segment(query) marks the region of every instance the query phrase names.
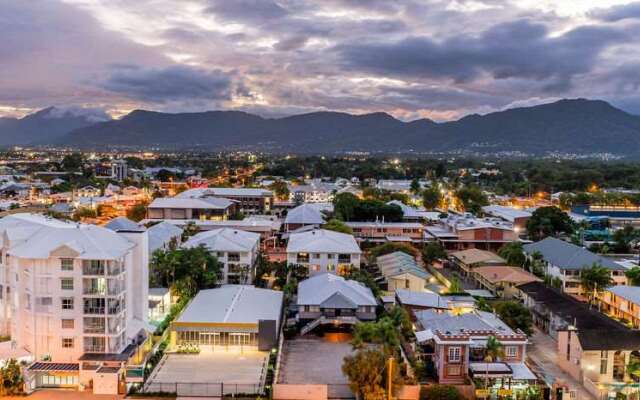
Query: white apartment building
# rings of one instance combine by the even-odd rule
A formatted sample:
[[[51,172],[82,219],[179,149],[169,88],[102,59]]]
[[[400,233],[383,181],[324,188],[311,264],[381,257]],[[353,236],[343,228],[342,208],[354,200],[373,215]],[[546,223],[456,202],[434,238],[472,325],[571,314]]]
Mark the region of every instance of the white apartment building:
[[[0,330],[11,335],[14,348],[27,350],[36,361],[27,368],[26,384],[30,390],[40,387],[92,387],[95,393],[115,394],[124,387],[123,372],[127,365],[143,363],[137,350],[147,337],[148,299],[148,241],[145,229],[117,232],[99,226],[59,221],[39,214],[12,214],[0,220]]]
[[[287,255],[287,264],[290,265],[298,264],[307,266],[310,275],[322,272],[333,272],[339,274],[344,274],[349,268],[354,267],[359,268],[361,260],[361,251],[355,239],[352,235],[321,229],[316,229],[311,231],[290,234],[289,240],[286,251]]]
[[[251,282],[255,272],[255,264],[258,255],[260,238],[260,234],[252,232],[248,232],[236,229],[226,228],[222,228],[198,233],[185,242],[182,246],[189,248],[203,245],[212,253],[216,256],[218,260],[223,266],[221,279],[221,283],[244,284]]]

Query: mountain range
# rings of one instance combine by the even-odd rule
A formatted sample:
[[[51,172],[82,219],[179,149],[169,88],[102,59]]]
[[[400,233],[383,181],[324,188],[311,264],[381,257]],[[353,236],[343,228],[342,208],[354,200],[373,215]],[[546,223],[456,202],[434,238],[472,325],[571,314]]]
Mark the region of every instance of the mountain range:
[[[316,112],[280,118],[266,118],[239,111],[213,111],[193,113],[165,113],[141,110],[135,110],[120,119],[96,122],[95,119],[73,113],[57,113],[52,118],[52,108],[45,109],[20,119],[0,119],[0,145],[30,144],[47,145],[68,145],[81,148],[128,147],[213,150],[238,149],[301,153],[328,153],[354,151],[372,152],[459,153],[493,154],[508,152],[519,152],[534,155],[556,152],[560,153],[583,154],[609,153],[617,155],[640,157],[640,116],[632,115],[600,100],[568,99],[541,105],[510,109],[483,115],[469,115],[458,120],[438,123],[427,119],[404,122],[384,113],[357,115],[338,112]]]

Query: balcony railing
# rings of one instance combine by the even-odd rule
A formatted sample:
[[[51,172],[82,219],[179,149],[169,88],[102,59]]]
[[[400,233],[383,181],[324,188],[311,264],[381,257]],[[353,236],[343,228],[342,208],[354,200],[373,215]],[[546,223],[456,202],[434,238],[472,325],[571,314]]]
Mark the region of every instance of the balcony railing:
[[[94,314],[98,314],[103,315],[105,312],[106,307],[84,307],[84,313],[85,315]]]

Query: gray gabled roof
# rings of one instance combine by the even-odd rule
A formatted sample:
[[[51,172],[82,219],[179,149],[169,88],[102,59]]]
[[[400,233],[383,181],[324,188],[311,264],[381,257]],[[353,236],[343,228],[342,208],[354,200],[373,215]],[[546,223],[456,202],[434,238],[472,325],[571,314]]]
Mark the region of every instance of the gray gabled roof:
[[[112,230],[118,232],[124,231],[133,232],[141,232],[146,229],[133,221],[125,217],[117,217],[108,222],[104,227]]]
[[[562,240],[551,237],[548,237],[538,242],[524,245],[523,248],[526,253],[531,255],[535,252],[539,252],[543,256],[544,260],[562,269],[579,270],[591,267],[595,263],[612,270],[624,270],[622,266],[609,259],[591,252],[588,250]]]
[[[377,303],[373,295],[372,291],[361,283],[353,280],[347,280],[342,277],[328,273],[322,273],[313,276],[303,281],[298,284],[298,292],[297,305],[323,305],[327,302],[338,302],[337,298],[330,300],[334,295],[338,294],[358,306],[375,306]]]

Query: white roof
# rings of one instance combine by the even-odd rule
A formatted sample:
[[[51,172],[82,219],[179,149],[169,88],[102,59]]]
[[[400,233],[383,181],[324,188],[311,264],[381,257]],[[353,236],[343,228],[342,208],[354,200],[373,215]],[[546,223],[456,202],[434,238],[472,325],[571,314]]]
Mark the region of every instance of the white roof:
[[[234,203],[231,200],[219,198],[192,198],[175,197],[171,198],[156,198],[147,208],[171,208],[194,209],[226,209]]]
[[[248,252],[255,248],[258,244],[260,237],[259,233],[250,232],[228,228],[216,229],[199,233],[191,237],[183,246],[187,248],[203,245],[211,251],[221,251]]]
[[[514,222],[518,218],[527,218],[531,217],[532,213],[528,211],[511,207],[498,205],[490,205],[482,207],[482,210],[486,213],[503,219],[510,222]]]
[[[291,233],[287,247],[287,253],[302,253],[306,252],[311,253],[339,253],[360,254],[361,251],[354,237],[348,234],[321,229],[316,229],[308,232],[298,233]]]
[[[335,300],[336,295],[340,296],[342,301],[350,304],[354,309],[358,306],[373,306],[378,305],[371,290],[358,281],[351,280],[347,280],[340,276],[329,273],[321,273],[305,280],[298,284],[298,292],[297,305],[321,305],[325,302]]]
[[[186,323],[193,322],[222,323],[257,323],[261,320],[274,320],[279,324],[280,315],[283,299],[283,292],[243,285],[226,285],[219,288],[201,290],[186,308],[177,321]]]
[[[151,253],[167,244],[174,238],[179,238],[182,234],[183,230],[177,226],[164,221],[159,223],[152,226],[147,230],[148,234],[149,248],[149,252]]]
[[[421,224],[416,222],[393,222],[371,221],[350,221],[345,223],[346,225],[353,228],[374,227],[395,227],[402,228],[421,229],[425,227]]]
[[[422,307],[439,308],[446,309],[449,305],[448,300],[433,292],[429,291],[417,292],[404,289],[397,289],[395,293],[401,304],[406,305]]]
[[[3,244],[6,245],[5,240],[9,240],[11,246],[7,254],[23,258],[44,259],[49,258],[51,252],[65,246],[79,254],[75,257],[82,259],[93,259],[114,260],[123,256],[136,245],[113,231],[103,227],[92,225],[65,222],[35,214],[14,214],[0,219],[0,230],[2,234]]]
[[[296,207],[289,211],[285,219],[285,224],[315,224],[319,225],[324,223],[324,217],[319,208],[310,204],[303,204],[297,207]]]
[[[209,196],[215,196],[219,197],[230,196],[249,196],[253,197],[272,196],[272,191],[260,188],[196,188],[187,190],[175,196],[178,198],[195,198]]]
[[[103,226],[116,232],[121,231],[135,231],[137,232],[145,230],[144,226],[142,226],[127,218],[122,216],[120,217],[116,217]]]
[[[248,217],[242,220],[211,220],[189,219],[164,219],[164,221],[173,225],[181,226],[185,226],[190,223],[194,224],[198,227],[203,229],[214,228],[222,228],[227,227],[252,231],[262,231],[266,232],[279,230],[281,225],[280,221],[276,220],[259,219]],[[142,220],[142,223],[157,221],[152,219]]]

